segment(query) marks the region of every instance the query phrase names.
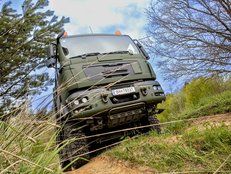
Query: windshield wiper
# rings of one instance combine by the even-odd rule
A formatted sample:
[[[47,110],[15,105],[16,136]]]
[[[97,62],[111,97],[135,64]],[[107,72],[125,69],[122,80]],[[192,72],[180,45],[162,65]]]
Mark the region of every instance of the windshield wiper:
[[[128,51],[114,51],[112,52],[101,53],[104,55],[107,54],[127,54],[131,52]]]
[[[89,56],[95,56],[100,54],[102,54],[98,52],[94,52],[92,53],[88,53],[76,56],[70,57],[69,59],[77,58],[80,57],[85,58]]]

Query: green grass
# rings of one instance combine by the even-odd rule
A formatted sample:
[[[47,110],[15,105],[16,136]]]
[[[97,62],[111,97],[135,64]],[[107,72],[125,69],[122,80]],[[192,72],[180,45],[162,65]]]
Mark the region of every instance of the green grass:
[[[120,159],[127,160],[140,165],[144,165],[148,166],[156,171],[160,172],[193,171],[214,171],[218,168],[231,152],[231,132],[229,128],[223,124],[219,126],[208,126],[203,130],[193,129],[189,130],[184,133],[180,135],[174,136],[172,134],[168,134],[156,135],[152,134],[147,136],[143,136],[123,143],[117,147],[107,152],[107,154]],[[231,171],[231,158],[222,169],[222,171]]]

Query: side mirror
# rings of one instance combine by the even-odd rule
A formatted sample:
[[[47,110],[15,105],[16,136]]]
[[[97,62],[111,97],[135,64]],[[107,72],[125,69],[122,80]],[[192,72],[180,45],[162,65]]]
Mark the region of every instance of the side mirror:
[[[50,68],[51,68],[55,67],[56,61],[56,59],[55,58],[51,58],[47,60],[47,67]]]
[[[148,61],[150,58],[148,54],[138,40],[134,40],[135,43],[140,50],[146,58]]]
[[[47,63],[47,67],[50,68],[54,67],[56,62],[56,58],[54,50],[54,48],[53,44],[51,44],[48,46],[47,53],[48,58]]]

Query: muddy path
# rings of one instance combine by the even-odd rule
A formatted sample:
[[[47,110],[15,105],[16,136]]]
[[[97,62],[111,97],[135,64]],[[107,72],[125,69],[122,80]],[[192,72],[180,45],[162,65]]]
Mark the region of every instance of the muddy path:
[[[100,155],[100,156],[93,158],[90,162],[78,169],[73,171],[67,172],[64,174],[152,174],[156,172],[154,170],[144,166],[139,166],[126,161],[120,160],[116,158],[103,155]],[[225,124],[231,127],[231,113],[226,113],[228,114],[222,114],[206,117],[201,117],[192,122],[190,127],[196,126],[200,128],[201,126],[202,128],[205,123],[214,124]]]

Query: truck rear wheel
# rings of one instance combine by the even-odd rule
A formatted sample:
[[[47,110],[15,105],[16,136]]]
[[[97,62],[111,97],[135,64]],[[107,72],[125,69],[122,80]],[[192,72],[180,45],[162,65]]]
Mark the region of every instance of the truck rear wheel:
[[[87,163],[90,158],[90,155],[86,153],[90,152],[89,151],[87,139],[74,140],[85,136],[85,132],[84,134],[83,130],[77,130],[70,124],[65,124],[65,125],[60,133],[60,138],[58,138],[63,140],[62,144],[63,146],[61,150],[60,151],[60,160],[61,166],[64,170],[65,171],[69,171],[80,167]]]

